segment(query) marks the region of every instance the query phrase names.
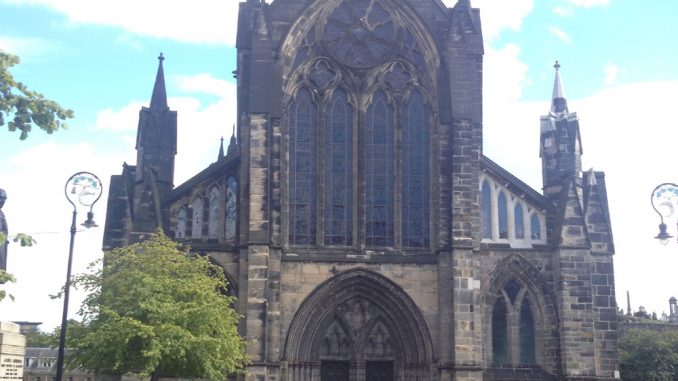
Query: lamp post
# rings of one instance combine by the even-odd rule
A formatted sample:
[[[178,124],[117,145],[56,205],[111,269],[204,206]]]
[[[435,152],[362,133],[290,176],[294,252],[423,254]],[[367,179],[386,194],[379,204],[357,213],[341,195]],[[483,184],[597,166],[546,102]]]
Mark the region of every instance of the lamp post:
[[[88,172],[78,172],[71,176],[65,184],[64,192],[67,199],[73,207],[71,228],[70,231],[70,241],[66,281],[64,288],[64,298],[63,311],[58,352],[56,381],[62,381],[65,345],[66,334],[67,330],[67,319],[70,287],[71,283],[71,273],[74,242],[76,227],[77,205],[89,207],[87,214],[87,220],[81,225],[89,228],[97,226],[93,219],[93,205],[100,199],[102,192],[102,186],[101,182],[97,176]]]
[[[678,185],[673,183],[662,183],[653,189],[651,196],[651,202],[654,209],[660,217],[659,232],[655,238],[659,240],[662,244],[666,245],[672,236],[667,231],[667,226],[664,221],[665,217],[667,219],[673,217],[678,207]]]

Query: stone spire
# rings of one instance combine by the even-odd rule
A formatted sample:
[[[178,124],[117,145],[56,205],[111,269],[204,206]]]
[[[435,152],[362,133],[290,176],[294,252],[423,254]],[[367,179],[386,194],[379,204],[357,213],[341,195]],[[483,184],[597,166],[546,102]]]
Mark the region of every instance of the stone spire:
[[[224,158],[224,147],[223,145],[224,139],[222,135],[221,139],[219,152],[218,156],[218,160],[220,160]]]
[[[552,101],[551,112],[555,113],[568,112],[567,106],[567,102],[565,98],[562,82],[560,76],[560,70],[559,72],[561,66],[557,60],[554,65],[555,71],[554,88],[553,86]]]
[[[163,66],[164,57],[162,53],[158,57],[159,63],[152,95],[150,105],[151,109],[168,109]]]

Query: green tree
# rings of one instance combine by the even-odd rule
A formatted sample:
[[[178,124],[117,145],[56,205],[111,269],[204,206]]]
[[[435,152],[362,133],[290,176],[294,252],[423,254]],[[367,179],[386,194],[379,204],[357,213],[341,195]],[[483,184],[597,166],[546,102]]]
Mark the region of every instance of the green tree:
[[[62,121],[73,117],[73,111],[62,107],[54,101],[47,99],[40,93],[29,89],[22,83],[15,80],[8,69],[20,63],[20,57],[0,51],[0,126],[4,126],[6,117],[10,119],[7,124],[9,131],[21,130],[20,140],[26,139],[34,124],[41,129],[50,134],[59,129],[67,127]]]
[[[678,380],[678,332],[671,331],[665,332],[658,332],[653,330],[633,329],[621,338],[619,343],[620,369],[622,379],[626,381],[669,381]]]
[[[68,362],[71,366],[75,365],[98,374],[118,375],[130,372],[156,379],[161,376],[185,378],[205,378],[222,381],[229,374],[243,368],[246,363],[245,347],[246,341],[237,334],[237,324],[240,317],[233,309],[234,298],[225,295],[227,282],[222,269],[210,263],[206,257],[191,254],[160,233],[156,233],[147,241],[105,253],[102,268],[96,269],[99,264],[93,264],[94,272],[76,277],[73,285],[83,288],[88,293],[79,312],[86,327],[85,332],[74,339]]]
[[[50,134],[61,128],[67,128],[63,121],[73,117],[73,111],[62,107],[54,101],[47,99],[40,93],[30,90],[22,83],[16,81],[9,71],[10,68],[20,63],[19,57],[0,50],[0,127],[5,125],[5,118],[11,119],[7,124],[9,131],[13,132],[17,130],[21,131],[20,139],[25,140],[34,125]],[[31,246],[35,241],[28,235],[21,233],[12,238],[14,242],[20,242],[21,246]],[[15,278],[12,274],[0,269],[0,285],[9,282],[14,282]],[[0,232],[0,244],[4,244],[6,240],[10,238]],[[5,290],[0,289],[0,303],[7,295]],[[9,294],[10,299],[14,298]]]

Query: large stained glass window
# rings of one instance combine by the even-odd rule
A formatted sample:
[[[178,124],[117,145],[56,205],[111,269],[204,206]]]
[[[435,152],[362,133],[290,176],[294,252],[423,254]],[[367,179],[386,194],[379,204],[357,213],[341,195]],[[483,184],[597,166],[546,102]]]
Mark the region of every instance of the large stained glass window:
[[[367,110],[365,124],[365,164],[366,204],[365,208],[366,216],[365,236],[367,246],[394,246],[394,154],[395,150],[394,139],[394,109],[388,102],[385,95],[382,91],[378,91],[373,95],[372,103]]]
[[[419,92],[413,92],[404,106],[400,114],[400,124],[402,131],[402,241],[403,247],[429,247],[429,122],[430,114]]]
[[[209,194],[209,203],[208,226],[208,239],[217,239],[219,236],[219,227],[220,205],[220,193],[218,188],[214,186],[211,190]]]
[[[353,220],[352,216],[353,200],[353,163],[352,159],[353,135],[353,109],[349,103],[347,94],[342,90],[336,90],[331,101],[326,108],[325,115],[324,174],[325,179],[324,216],[324,240],[326,245],[341,245],[348,246],[353,244]]]
[[[317,157],[317,108],[308,90],[302,89],[297,94],[296,99],[289,105],[288,114],[288,123],[290,135],[289,143],[290,147],[289,156],[290,173],[289,180],[289,211],[290,215],[289,242],[294,245],[310,245],[316,243],[316,181],[317,173],[316,169]]]
[[[531,238],[534,239],[541,239],[541,225],[538,217],[536,214],[532,214],[530,226],[531,224]]]
[[[194,200],[192,207],[193,211],[192,216],[192,239],[201,239],[203,235],[204,211],[204,203],[202,198],[199,197]]]

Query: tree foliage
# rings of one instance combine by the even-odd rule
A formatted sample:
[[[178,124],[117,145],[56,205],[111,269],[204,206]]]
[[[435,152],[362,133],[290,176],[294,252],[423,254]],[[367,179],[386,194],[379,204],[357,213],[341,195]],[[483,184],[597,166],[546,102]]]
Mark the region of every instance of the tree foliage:
[[[622,337],[619,343],[620,367],[622,380],[665,381],[678,380],[678,332],[672,331],[663,332],[641,329],[631,329],[626,336]]]
[[[0,51],[0,126],[5,126],[5,118],[10,119],[7,123],[9,131],[21,130],[20,140],[26,139],[34,124],[41,129],[50,134],[59,129],[67,127],[62,121],[73,117],[73,111],[62,107],[54,101],[47,99],[40,93],[29,89],[22,83],[16,81],[8,70],[20,62],[19,57]]]
[[[74,337],[69,363],[99,374],[117,375],[131,372],[150,377],[208,378],[214,380],[224,380],[228,374],[243,368],[246,362],[245,340],[237,334],[237,324],[240,317],[233,309],[234,298],[226,296],[227,281],[222,269],[210,263],[207,258],[190,254],[160,232],[147,241],[111,251],[104,255],[103,267],[88,274],[78,276],[74,281],[75,286],[83,287],[87,294],[79,312],[87,328],[80,337]]]

